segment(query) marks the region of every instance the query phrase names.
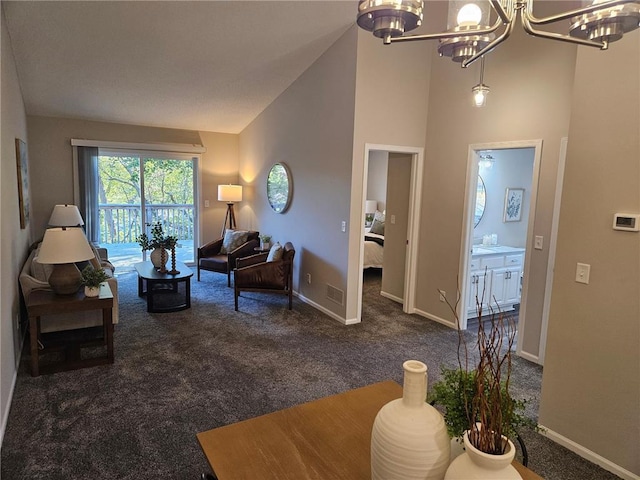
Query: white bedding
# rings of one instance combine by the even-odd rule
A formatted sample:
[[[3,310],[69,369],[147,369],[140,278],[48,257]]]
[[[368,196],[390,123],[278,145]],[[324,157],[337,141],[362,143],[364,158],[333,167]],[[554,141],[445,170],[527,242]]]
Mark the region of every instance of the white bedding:
[[[365,236],[364,247],[364,253],[363,268],[383,268],[383,255],[384,247],[375,242],[371,241],[367,241]],[[368,236],[376,237],[384,241],[384,236],[375,234],[367,233],[367,237]]]

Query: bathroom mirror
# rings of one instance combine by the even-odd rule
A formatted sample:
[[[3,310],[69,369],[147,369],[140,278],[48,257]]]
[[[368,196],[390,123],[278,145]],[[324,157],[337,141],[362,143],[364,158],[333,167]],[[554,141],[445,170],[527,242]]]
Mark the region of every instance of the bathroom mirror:
[[[481,176],[478,175],[477,189],[476,198],[476,202],[474,216],[474,228],[478,225],[482,218],[485,210],[486,198],[486,190],[484,182]]]
[[[284,213],[290,205],[292,194],[292,181],[290,172],[287,166],[283,163],[277,163],[272,166],[269,172],[267,179],[267,196],[270,206],[277,213]]]

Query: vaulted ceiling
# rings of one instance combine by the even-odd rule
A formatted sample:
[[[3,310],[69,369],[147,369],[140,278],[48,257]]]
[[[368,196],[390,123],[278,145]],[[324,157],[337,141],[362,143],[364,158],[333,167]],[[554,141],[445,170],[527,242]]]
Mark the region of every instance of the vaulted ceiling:
[[[66,117],[132,124],[237,133],[247,125],[325,51],[355,20],[358,1],[234,1],[2,1],[27,112],[31,115]]]

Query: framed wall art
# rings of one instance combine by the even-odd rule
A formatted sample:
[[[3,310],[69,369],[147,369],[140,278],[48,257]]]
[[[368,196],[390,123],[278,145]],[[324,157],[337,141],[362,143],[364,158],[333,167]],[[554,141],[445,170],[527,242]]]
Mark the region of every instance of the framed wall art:
[[[521,221],[524,195],[524,188],[507,188],[506,192],[504,208],[504,215],[503,222],[516,222]]]
[[[17,169],[18,191],[19,210],[20,216],[20,228],[25,229],[29,222],[29,188],[28,181],[29,177],[28,172],[28,163],[27,146],[25,142],[17,138],[15,140]]]

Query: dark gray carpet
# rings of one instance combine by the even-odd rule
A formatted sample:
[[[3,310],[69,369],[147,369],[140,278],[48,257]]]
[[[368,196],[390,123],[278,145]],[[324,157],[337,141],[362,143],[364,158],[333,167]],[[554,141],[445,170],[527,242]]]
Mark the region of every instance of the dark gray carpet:
[[[402,361],[416,358],[428,364],[430,384],[439,378],[439,365],[456,366],[457,332],[420,317],[404,315],[400,306],[379,296],[380,276],[366,271],[363,323],[346,327],[294,298],[294,311],[287,310],[285,296],[242,294],[239,313],[233,311],[233,291],[226,287],[226,276],[204,272],[202,282],[192,284],[192,309],[172,314],[146,314],[145,301],[137,297],[136,274],[120,275],[120,322],[115,331],[116,364],[32,378],[28,370],[28,347],[24,351],[1,454],[1,476],[3,480],[36,479],[158,479],[195,480],[209,468],[196,440],[196,433],[386,379],[402,382]],[[545,478],[562,480],[609,479],[618,478],[533,432],[522,432],[530,454],[530,467]],[[536,418],[542,369],[538,366],[516,357],[513,383],[515,396],[532,399],[527,413]]]

